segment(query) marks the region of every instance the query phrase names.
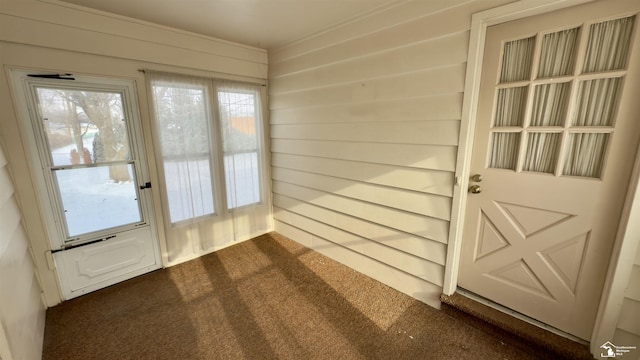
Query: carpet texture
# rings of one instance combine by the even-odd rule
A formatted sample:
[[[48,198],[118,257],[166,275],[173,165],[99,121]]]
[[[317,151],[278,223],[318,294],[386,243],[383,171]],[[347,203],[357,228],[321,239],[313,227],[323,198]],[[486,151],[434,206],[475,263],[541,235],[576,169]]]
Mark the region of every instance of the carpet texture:
[[[578,343],[528,323],[456,293],[451,296],[441,295],[442,311],[483,331],[502,338],[511,344],[528,349],[529,353],[542,357],[554,354],[554,359],[561,360],[595,360],[590,353],[588,346]]]
[[[526,359],[555,358],[552,353],[535,355],[526,349],[509,344],[506,339],[486,333],[380,283],[275,233],[271,233],[189,262],[153,272],[60,304],[47,310],[43,359],[333,359]]]

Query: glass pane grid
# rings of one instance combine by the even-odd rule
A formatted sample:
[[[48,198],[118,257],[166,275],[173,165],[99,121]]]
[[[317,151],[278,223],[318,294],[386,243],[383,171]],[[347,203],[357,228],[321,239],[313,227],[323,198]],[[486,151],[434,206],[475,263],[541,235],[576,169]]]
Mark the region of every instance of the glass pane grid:
[[[491,136],[489,167],[510,170],[592,178],[601,178],[608,143],[614,124],[625,69],[627,65],[630,39],[635,16],[590,25],[584,62],[578,62],[577,52],[581,29],[575,28],[546,34],[541,38],[539,62],[532,64],[535,46],[535,37],[507,42],[504,46],[500,77],[502,85],[498,85],[495,116]],[[584,75],[574,74],[576,63],[581,64]],[[539,80],[529,81],[532,65]],[[527,90],[531,85],[533,94],[529,95]],[[528,96],[533,102],[527,107]]]

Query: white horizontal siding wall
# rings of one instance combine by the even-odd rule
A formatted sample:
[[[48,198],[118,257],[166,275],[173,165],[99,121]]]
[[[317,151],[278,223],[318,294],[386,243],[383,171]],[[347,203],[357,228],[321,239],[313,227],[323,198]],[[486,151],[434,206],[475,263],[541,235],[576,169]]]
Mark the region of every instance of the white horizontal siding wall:
[[[0,350],[0,356],[4,353],[9,353],[13,359],[40,359],[42,348],[44,331],[45,309],[41,296],[41,290],[37,280],[28,244],[27,236],[21,222],[22,216],[15,196],[13,183],[9,173],[7,161],[3,150],[0,146],[0,325],[6,338],[6,345],[9,349]],[[0,338],[0,347],[4,343]]]
[[[353,268],[431,305],[439,308],[453,191],[471,14],[510,2],[506,0],[465,1],[461,0],[434,0],[430,1],[407,1],[276,50],[269,54],[269,64],[273,187],[276,230]]]
[[[639,245],[629,281],[625,291],[619,318],[612,342],[616,345],[621,346],[636,346],[634,359],[640,359],[640,247]]]

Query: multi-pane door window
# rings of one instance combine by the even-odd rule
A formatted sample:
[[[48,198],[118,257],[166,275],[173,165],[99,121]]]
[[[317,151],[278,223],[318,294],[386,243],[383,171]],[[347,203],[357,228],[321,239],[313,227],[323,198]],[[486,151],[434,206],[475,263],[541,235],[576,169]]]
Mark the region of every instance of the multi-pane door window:
[[[260,90],[259,86],[194,78],[149,72],[157,141],[161,154],[167,203],[172,224],[187,222],[216,214],[222,209],[227,212],[237,208],[262,203],[261,171],[263,162]]]
[[[557,176],[574,176],[600,178],[606,158],[607,145],[614,130],[617,104],[626,73],[630,42],[635,16],[593,24],[506,42],[503,47],[502,61],[498,81],[495,108],[491,131],[491,142],[488,167],[523,171],[553,174]],[[581,37],[583,31],[588,31],[587,36]]]

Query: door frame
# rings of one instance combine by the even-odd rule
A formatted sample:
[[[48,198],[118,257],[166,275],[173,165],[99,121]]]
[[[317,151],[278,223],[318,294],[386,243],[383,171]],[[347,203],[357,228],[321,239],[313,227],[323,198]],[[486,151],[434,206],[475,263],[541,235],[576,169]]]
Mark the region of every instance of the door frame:
[[[458,151],[455,174],[455,181],[444,278],[443,293],[450,296],[456,291],[462,244],[462,239],[471,161],[477,109],[487,27],[590,2],[595,0],[525,0],[473,14],[472,18],[467,62]],[[612,253],[612,259],[610,263],[591,340],[591,352],[597,353],[599,344],[612,338],[620,311],[620,305],[616,305],[616,300],[621,298],[629,278],[634,256],[640,243],[640,226],[628,222],[632,214],[640,217],[640,149],[637,153],[631,180]]]

